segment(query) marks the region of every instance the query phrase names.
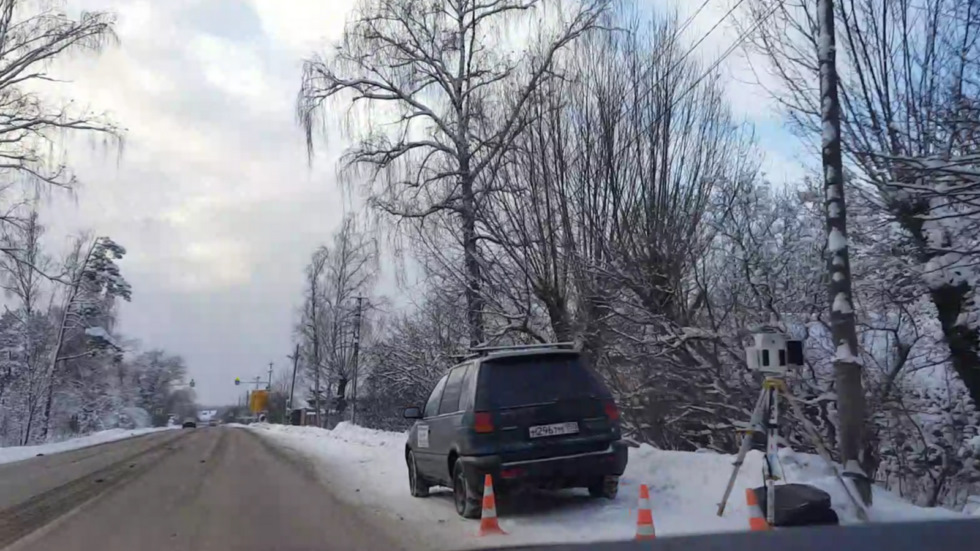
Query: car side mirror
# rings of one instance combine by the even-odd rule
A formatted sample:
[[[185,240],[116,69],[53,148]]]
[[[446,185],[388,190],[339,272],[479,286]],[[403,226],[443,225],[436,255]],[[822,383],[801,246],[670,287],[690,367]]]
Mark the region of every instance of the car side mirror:
[[[422,419],[423,417],[420,408],[416,407],[408,407],[404,409],[404,417],[407,419]]]

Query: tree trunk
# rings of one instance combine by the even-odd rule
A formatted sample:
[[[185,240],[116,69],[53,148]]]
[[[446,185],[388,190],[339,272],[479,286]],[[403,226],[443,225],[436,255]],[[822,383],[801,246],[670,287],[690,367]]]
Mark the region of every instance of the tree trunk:
[[[286,413],[287,417],[287,424],[291,424],[292,409],[295,409],[294,398],[294,394],[296,379],[299,357],[299,344],[297,343],[295,347],[293,358],[292,357],[294,364],[292,374]]]
[[[92,240],[85,255],[80,264],[75,266],[71,284],[65,301],[60,324],[54,349],[49,366],[48,372],[49,382],[46,400],[45,413],[42,430],[42,441],[47,438],[50,425],[50,415],[53,402],[53,392],[57,374],[57,368],[64,342],[69,316],[78,297],[83,275],[101,238],[97,238]],[[81,248],[81,241],[77,246]]]
[[[36,407],[32,403],[28,410],[28,417],[24,433],[21,444],[25,446],[29,444],[30,440],[30,436]]]
[[[315,369],[314,398],[314,403],[317,426],[321,428],[323,427],[323,417],[321,405],[320,371],[317,354],[314,354]]]
[[[466,175],[462,182],[462,215],[464,259],[466,282],[466,291],[467,315],[470,345],[477,346],[483,343],[485,337],[483,322],[484,301],[481,292],[481,272],[478,254],[476,227],[476,205],[472,179]],[[468,163],[463,163],[463,170],[468,171]]]
[[[53,392],[57,375],[57,368],[60,354],[64,344],[65,333],[67,329],[68,317],[78,291],[78,287],[80,283],[76,280],[73,284],[70,294],[65,304],[57,337],[48,372],[48,384],[44,420],[42,428],[42,439],[46,439],[48,435],[50,423],[50,415],[53,402]],[[88,256],[85,260],[87,264]]]
[[[317,280],[320,271],[314,270],[310,280],[310,299],[313,356],[314,376],[314,396],[315,418],[318,427],[323,428],[323,417],[321,399],[320,376],[319,331],[319,326],[317,318],[317,302],[318,298],[317,285]]]
[[[557,342],[571,342],[574,338],[574,333],[569,318],[567,307],[567,301],[557,293],[549,293],[547,297],[540,297],[545,304],[553,332]]]
[[[833,0],[820,0],[818,8],[819,18],[818,56],[819,60],[823,131],[822,136],[822,160],[824,175],[826,226],[828,238],[828,258],[830,317],[832,335],[837,351],[834,358],[839,432],[838,443],[841,459],[846,475],[853,479],[863,502],[869,506],[871,502],[870,480],[866,474],[867,460],[865,446],[865,400],[862,383],[862,370],[858,357],[847,238],[846,213],[840,135],[840,115],[834,22]]]
[[[936,307],[939,320],[949,349],[952,366],[965,385],[976,407],[980,408],[980,333],[977,328],[957,323],[963,310],[970,307],[969,299],[974,291],[967,283],[961,283],[957,285],[945,285],[931,290],[931,297]]]
[[[349,380],[347,376],[341,374],[338,379],[337,383],[336,402],[336,408],[340,414],[345,413],[347,405],[346,394]]]
[[[954,284],[946,283],[936,287],[930,286],[930,297],[937,310],[937,317],[940,322],[945,340],[950,352],[950,361],[958,377],[962,380],[972,399],[975,407],[980,408],[980,329],[963,324],[958,323],[961,313],[973,307],[972,298],[976,292],[974,287],[964,281]],[[896,209],[895,216],[902,227],[911,234],[914,245],[920,252],[916,260],[924,266],[944,253],[931,248],[924,226],[923,220],[933,215],[927,201],[919,201]],[[916,176],[912,173],[900,175],[911,179]]]
[[[44,419],[42,427],[41,436],[42,442],[46,440],[49,433],[51,412],[53,401],[53,389],[54,391],[56,373],[52,371],[47,390],[46,400],[44,414]],[[57,366],[55,363],[55,370]]]

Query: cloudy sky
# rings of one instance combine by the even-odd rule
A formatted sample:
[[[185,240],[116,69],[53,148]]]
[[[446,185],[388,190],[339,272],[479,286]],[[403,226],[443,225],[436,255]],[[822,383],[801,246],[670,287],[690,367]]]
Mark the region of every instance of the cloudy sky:
[[[338,139],[319,149],[311,169],[293,112],[302,58],[337,38],[354,0],[67,0],[72,9],[116,11],[120,43],[97,57],[78,57],[57,67],[58,75],[72,82],[61,88],[78,101],[109,112],[127,131],[123,154],[84,143],[72,143],[69,157],[84,184],[73,199],[55,195],[44,211],[50,239],[55,241],[84,228],[113,237],[130,251],[121,265],[134,290],[132,303],[122,306],[120,331],[150,347],[162,347],[187,359],[201,402],[212,404],[234,402],[238,392],[232,379],[263,375],[270,361],[285,370],[293,341],[291,332],[301,294],[303,268],[313,247],[325,241],[349,205],[336,181],[333,163],[344,147]],[[736,112],[756,123],[767,155],[766,168],[775,181],[799,177],[800,167],[774,110],[751,81],[742,60],[733,58],[725,67],[738,78],[729,89]],[[723,15],[732,0],[713,0],[687,31],[693,40]],[[700,47],[709,59],[727,47],[735,35],[726,24]],[[688,14],[696,8],[694,0],[648,0],[651,7],[675,6]]]

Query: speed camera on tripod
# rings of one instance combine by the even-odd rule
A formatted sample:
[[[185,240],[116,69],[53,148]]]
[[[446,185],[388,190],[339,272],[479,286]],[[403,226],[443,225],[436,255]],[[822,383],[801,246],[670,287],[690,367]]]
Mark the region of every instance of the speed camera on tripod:
[[[755,333],[753,345],[746,347],[746,361],[749,369],[769,374],[785,374],[790,367],[803,367],[803,341],[788,339],[784,334],[771,332]]]

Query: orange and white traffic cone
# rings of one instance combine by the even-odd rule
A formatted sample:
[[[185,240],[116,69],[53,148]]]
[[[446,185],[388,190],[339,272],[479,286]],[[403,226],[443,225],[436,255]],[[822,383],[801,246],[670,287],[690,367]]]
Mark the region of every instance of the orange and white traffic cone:
[[[746,502],[748,506],[749,514],[749,523],[750,531],[766,531],[770,529],[770,526],[764,517],[760,506],[755,492],[751,487],[746,490]]]
[[[637,526],[635,540],[651,540],[655,538],[655,528],[653,523],[652,512],[650,504],[649,490],[646,484],[641,484],[638,506]]]
[[[495,497],[492,484],[492,478],[490,474],[486,474],[484,492],[482,506],[481,521],[479,531],[479,536],[484,536],[493,534],[506,535],[499,525],[496,512]]]

